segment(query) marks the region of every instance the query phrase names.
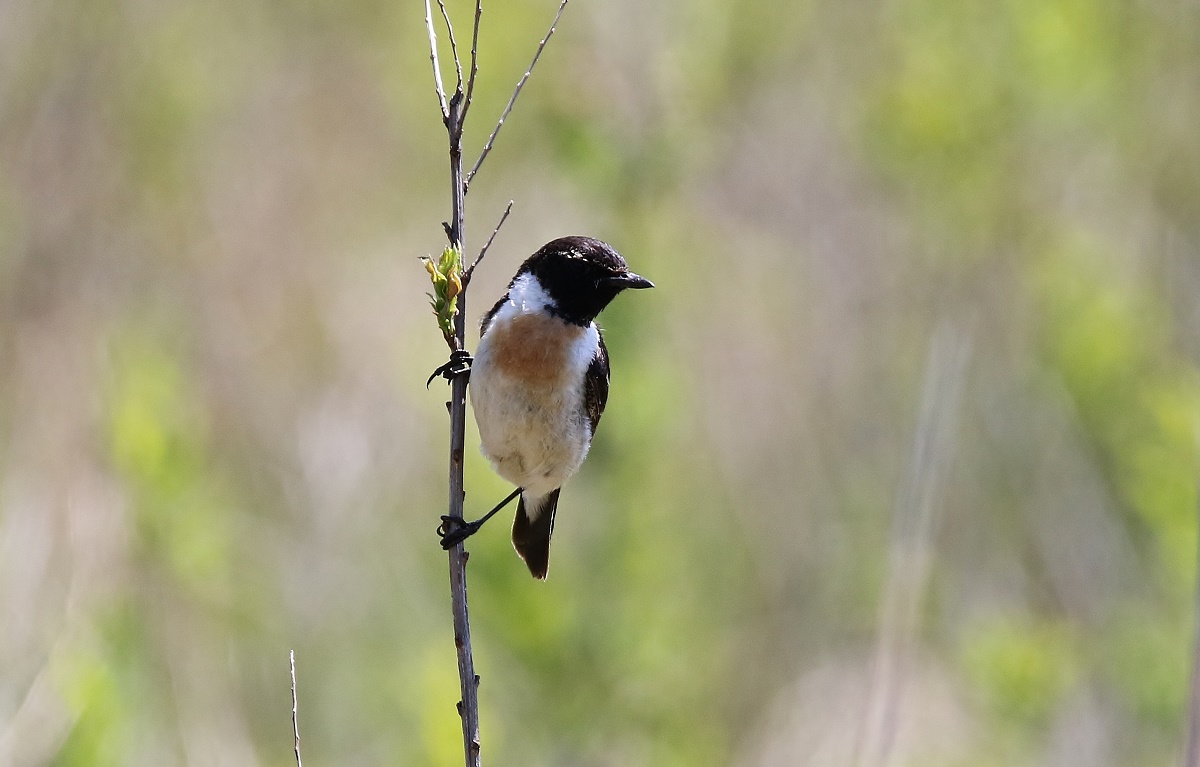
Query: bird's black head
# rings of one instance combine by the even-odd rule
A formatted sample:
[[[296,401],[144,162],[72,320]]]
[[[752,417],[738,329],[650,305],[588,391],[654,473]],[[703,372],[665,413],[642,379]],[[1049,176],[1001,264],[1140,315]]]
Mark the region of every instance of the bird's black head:
[[[532,274],[554,303],[554,313],[569,322],[586,326],[624,289],[653,288],[653,283],[630,271],[622,256],[604,242],[583,236],[568,236],[551,241],[542,247],[521,266],[517,276]]]

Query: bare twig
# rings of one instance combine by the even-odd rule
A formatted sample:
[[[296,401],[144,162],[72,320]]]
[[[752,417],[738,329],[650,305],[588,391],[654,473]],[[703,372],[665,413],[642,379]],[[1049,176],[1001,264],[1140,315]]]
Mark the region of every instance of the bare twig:
[[[302,767],[300,744],[300,737],[298,727],[298,711],[296,685],[296,678],[294,650],[290,650],[289,653],[291,677],[292,711],[292,719],[294,735],[294,750],[297,767]]]
[[[1190,678],[1186,752],[1185,767],[1200,767],[1200,580],[1197,580],[1195,603],[1196,614],[1193,618],[1195,623],[1192,652],[1192,666]],[[1196,444],[1200,447],[1200,418],[1194,425],[1194,437]],[[1200,504],[1196,510],[1200,516]],[[1200,467],[1196,467],[1199,475]]]
[[[969,336],[944,323],[935,332],[926,362],[923,390],[910,464],[894,510],[890,562],[869,696],[853,763],[861,767],[883,767],[889,763],[897,726],[897,712],[905,675],[905,665],[917,627],[917,619],[930,564],[932,542],[936,528],[936,509],[944,475],[954,450],[956,418],[970,355]]]
[[[432,11],[429,0],[425,0],[426,20],[430,46],[430,54],[433,70],[436,90],[443,122],[448,122],[450,115],[443,86],[437,49],[437,37],[433,26]]]
[[[453,28],[444,0],[438,0],[438,5],[447,28],[456,70],[457,81],[455,90],[457,94],[461,93],[464,85],[461,61],[458,51]]]
[[[471,642],[468,606],[466,565],[469,556],[462,542],[449,549],[448,556],[454,638],[457,655],[461,696],[458,709],[461,719],[466,767],[480,767],[480,750],[478,695],[479,677],[475,674]],[[464,239],[465,201],[466,186],[463,181],[461,141],[463,125],[463,102],[460,89],[447,106],[444,122],[448,133],[452,203],[451,221],[445,228],[449,243],[461,252]],[[465,494],[464,485],[464,457],[467,378],[459,375],[452,382],[449,410],[450,419],[449,484],[448,516],[462,520]],[[447,339],[452,351],[465,348],[466,284],[458,296],[453,336]],[[425,0],[428,14],[429,0]]]
[[[465,271],[462,277],[462,281],[464,286],[468,284],[475,268],[482,261],[493,241],[509,215],[515,201],[510,200],[505,210],[496,226],[478,255]]]
[[[472,37],[470,74],[468,79],[462,116],[464,122],[471,104],[478,68],[478,61],[477,56],[480,25],[482,13],[482,0],[476,0],[473,33]],[[459,135],[461,136],[461,125]]]
[[[467,767],[480,767],[480,749],[478,695],[479,678],[474,671],[468,608],[466,566],[469,555],[461,541],[448,551],[455,645],[457,650],[461,697],[459,706]],[[459,375],[452,382],[450,409],[449,503],[447,515],[462,520],[465,495],[464,482],[464,457],[467,378]],[[462,179],[461,130],[461,101],[456,99],[450,103],[450,117],[447,123],[450,147],[451,181],[453,213],[448,235],[451,243],[461,251],[464,234],[465,202],[466,187]],[[452,349],[465,349],[466,284],[458,298]]]
[[[479,30],[482,11],[481,0],[477,0],[472,42],[471,70],[464,95],[461,62],[444,0],[437,0],[448,29],[455,58],[458,84],[454,95],[447,103],[438,65],[436,34],[433,27],[430,0],[426,0],[426,19],[439,101],[448,135],[452,202],[451,221],[443,224],[449,243],[461,253],[465,235],[465,198],[468,185],[464,179],[462,156],[462,137],[466,114],[476,81]],[[474,670],[468,610],[466,568],[469,554],[461,541],[448,551],[454,636],[460,681],[461,700],[458,705],[467,767],[480,767],[480,751],[478,689],[480,679]],[[448,517],[463,519],[464,491],[464,456],[467,377],[458,375],[452,382],[450,400],[447,404],[450,417],[449,484]],[[452,352],[465,349],[467,290],[471,273],[481,261],[513,207],[510,201],[502,217],[478,256],[461,277],[462,288],[457,297],[457,313],[454,318],[454,332],[446,338]],[[500,120],[500,125],[507,118],[522,87],[530,75],[567,2],[562,0],[550,31],[542,41],[529,69],[519,83]],[[499,129],[498,125],[471,174],[476,171],[492,145]]]
[[[555,31],[558,22],[569,0],[561,0],[560,4],[547,34],[540,42],[530,65],[517,84],[496,126],[490,135],[479,157],[471,170],[466,176],[465,182],[468,186],[491,150],[495,140],[525,84],[531,75],[547,43]]]

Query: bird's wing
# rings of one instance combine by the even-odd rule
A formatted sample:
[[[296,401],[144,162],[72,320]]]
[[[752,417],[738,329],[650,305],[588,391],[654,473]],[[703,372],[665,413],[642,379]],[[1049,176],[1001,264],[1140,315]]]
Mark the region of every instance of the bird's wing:
[[[609,357],[602,336],[600,336],[597,350],[585,374],[584,391],[584,409],[590,422],[591,432],[594,435],[605,408],[609,393],[610,377]]]
[[[482,337],[486,332],[496,314],[509,298],[507,291],[496,303],[482,318],[480,328],[480,336]]]

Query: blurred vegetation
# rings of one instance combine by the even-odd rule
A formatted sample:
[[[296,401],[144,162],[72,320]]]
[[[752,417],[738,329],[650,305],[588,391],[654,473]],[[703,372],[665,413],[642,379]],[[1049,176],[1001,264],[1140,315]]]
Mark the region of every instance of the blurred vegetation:
[[[1200,399],[1200,7],[1182,0],[1004,0],[992,1],[572,3],[467,202],[468,253],[477,251],[510,197],[517,205],[473,283],[467,314],[474,323],[526,255],[554,236],[582,232],[610,241],[659,289],[619,300],[603,317],[613,361],[613,398],[585,470],[565,488],[548,583],[531,582],[499,525],[473,539],[470,579],[486,763],[536,765],[852,765],[873,695],[895,695],[891,764],[954,766],[1176,764],[1183,745],[1196,566]],[[306,763],[454,765],[462,759],[445,558],[434,542],[446,479],[444,394],[422,382],[446,354],[424,300],[428,276],[416,258],[441,252],[449,203],[444,140],[430,78],[422,9],[415,2],[14,0],[0,6],[0,766],[292,764],[287,649],[295,647]],[[941,324],[972,339],[953,455],[941,456],[926,577],[915,579],[910,631],[890,694],[871,681],[888,580],[909,571],[891,531],[905,472],[912,461],[932,330]],[[486,7],[468,155],[482,144],[554,12],[554,4],[514,0]],[[508,490],[472,449],[466,505],[482,510]],[[463,38],[472,6],[451,1]]]

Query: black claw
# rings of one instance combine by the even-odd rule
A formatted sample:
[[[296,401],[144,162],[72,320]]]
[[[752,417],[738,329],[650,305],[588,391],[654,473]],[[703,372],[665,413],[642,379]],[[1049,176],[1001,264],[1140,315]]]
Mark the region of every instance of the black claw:
[[[460,349],[451,352],[449,361],[435,369],[427,380],[427,389],[435,378],[442,377],[451,382],[459,376],[469,375],[473,357],[465,350]]]
[[[441,515],[442,524],[437,528],[437,532],[441,539],[440,543],[443,549],[448,550],[472,535],[476,532],[492,517],[511,502],[522,492],[521,488],[517,488],[483,516],[472,522],[468,522],[460,517],[445,515]]]
[[[440,545],[444,550],[448,550],[477,532],[481,525],[479,522],[467,522],[459,517],[441,516],[442,524],[437,528],[437,532],[440,537]]]

